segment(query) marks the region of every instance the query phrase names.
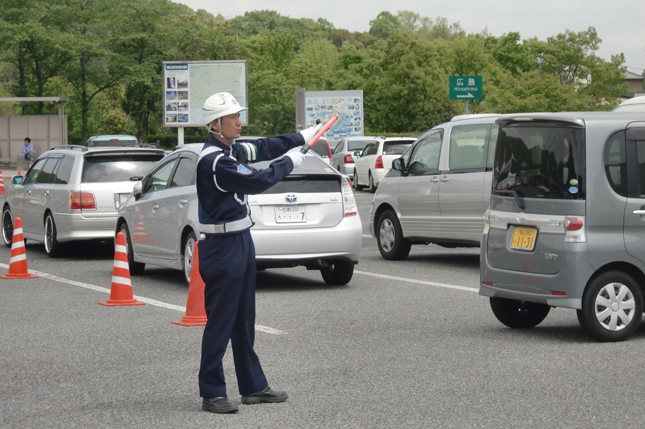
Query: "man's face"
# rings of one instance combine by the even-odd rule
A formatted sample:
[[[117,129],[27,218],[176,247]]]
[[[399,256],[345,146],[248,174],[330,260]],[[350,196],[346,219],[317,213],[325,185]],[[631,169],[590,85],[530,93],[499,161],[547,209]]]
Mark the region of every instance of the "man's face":
[[[28,145],[30,143],[26,140],[24,140],[24,145]]]
[[[240,112],[234,114],[225,116],[221,118],[222,129],[221,132],[227,139],[231,140],[239,138],[241,134],[242,126],[240,119]],[[219,127],[217,120],[215,120],[211,123],[211,127],[217,132]]]

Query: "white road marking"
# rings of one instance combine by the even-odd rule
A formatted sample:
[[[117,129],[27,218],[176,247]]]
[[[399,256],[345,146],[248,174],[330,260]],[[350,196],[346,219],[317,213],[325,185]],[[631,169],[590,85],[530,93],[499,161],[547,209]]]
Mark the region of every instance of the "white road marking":
[[[111,290],[107,288],[63,278],[51,274],[29,269],[29,273],[58,282],[80,287],[104,293],[110,294]],[[146,303],[147,304],[159,307],[179,311],[185,314],[186,310],[186,307],[171,304],[140,296],[133,295],[133,298]],[[289,333],[273,328],[260,325],[255,325],[256,330],[275,335],[283,335]],[[0,263],[0,267],[9,269],[9,265]]]
[[[363,234],[363,238],[364,237],[372,238],[372,236],[368,234]]]
[[[355,274],[357,274],[385,279],[398,281],[403,282],[413,283],[432,286],[445,288],[459,290],[474,292],[478,292],[480,289],[466,287],[462,286],[431,282],[413,279],[406,278],[366,272],[360,271],[354,271]]]

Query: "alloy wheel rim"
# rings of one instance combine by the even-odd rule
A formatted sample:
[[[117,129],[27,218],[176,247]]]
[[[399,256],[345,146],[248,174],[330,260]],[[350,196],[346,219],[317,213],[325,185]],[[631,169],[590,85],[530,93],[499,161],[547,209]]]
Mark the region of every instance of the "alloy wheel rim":
[[[380,232],[380,241],[381,245],[386,252],[389,252],[393,249],[395,240],[394,226],[390,219],[386,219],[381,223]]]
[[[13,238],[13,225],[11,217],[9,213],[10,212],[5,212],[3,218],[3,229],[2,227],[3,237],[5,243],[11,243]]]
[[[184,253],[184,270],[187,281],[190,282],[190,278],[192,270],[193,260],[193,253],[195,240],[191,239],[187,240]]]
[[[47,217],[45,224],[45,246],[47,253],[50,253],[51,251],[53,239],[53,231],[51,217]]]
[[[623,330],[631,323],[635,315],[635,310],[636,304],[633,293],[626,285],[619,283],[611,283],[606,285],[600,290],[596,296],[594,308],[595,315],[598,322],[604,329],[614,332]]]

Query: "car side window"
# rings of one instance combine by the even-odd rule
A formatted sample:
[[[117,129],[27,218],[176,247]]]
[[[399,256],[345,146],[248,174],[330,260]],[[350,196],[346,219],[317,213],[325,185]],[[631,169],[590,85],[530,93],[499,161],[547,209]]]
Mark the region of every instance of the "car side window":
[[[449,159],[449,170],[460,170],[483,169],[486,167],[486,160],[485,155],[487,142],[491,128],[491,124],[480,124],[476,125],[465,125],[453,127],[450,134]]]
[[[55,177],[53,173],[57,165],[61,158],[48,158],[40,174],[37,176],[36,181],[37,184],[46,184],[53,183]]]
[[[645,198],[645,140],[636,140],[636,147],[638,163],[639,192],[640,198]]]
[[[372,155],[376,154],[378,146],[378,142],[376,141],[372,141],[374,142],[369,143],[365,149],[363,153],[363,156]]]
[[[170,187],[180,187],[187,186],[191,185],[195,183],[196,171],[196,160],[189,158],[180,158],[179,163],[176,169],[171,182]]]
[[[613,190],[620,195],[626,197],[628,196],[627,179],[627,165],[626,160],[625,137],[624,132],[622,131],[611,136],[606,147],[604,159],[605,167],[605,173],[608,181]],[[643,168],[639,168],[639,174],[640,182],[643,183]],[[639,151],[638,157],[641,158],[641,152]],[[641,190],[641,194],[644,192]]]
[[[417,143],[410,157],[408,165],[408,171],[416,173],[422,173],[428,171],[437,171],[438,169],[442,138],[440,134],[436,133],[426,137]]]
[[[175,159],[170,160],[157,168],[148,176],[144,185],[143,190],[144,193],[152,192],[165,189],[168,187],[170,176],[176,163],[178,158],[173,158]]]
[[[492,170],[494,162],[495,151],[499,130],[499,126],[496,124],[492,124],[490,134],[488,140],[488,149],[487,164],[486,166],[487,170]]]
[[[71,178],[72,169],[74,164],[75,158],[71,156],[65,156],[59,165],[58,169],[55,174],[54,184],[68,184]]]
[[[337,145],[334,149],[334,154],[339,153],[343,151],[343,148],[345,141],[343,138]]]
[[[37,176],[38,176],[44,165],[47,159],[45,158],[46,159],[41,159],[37,160],[35,164],[32,167],[27,173],[23,182],[23,184],[32,184],[36,183]]]

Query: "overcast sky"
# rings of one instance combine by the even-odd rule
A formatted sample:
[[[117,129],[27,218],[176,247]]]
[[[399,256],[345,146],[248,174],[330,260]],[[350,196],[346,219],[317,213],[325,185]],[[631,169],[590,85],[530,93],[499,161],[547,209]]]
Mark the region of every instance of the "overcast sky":
[[[215,15],[219,13],[229,19],[248,11],[268,9],[293,18],[325,18],[337,28],[342,28],[352,31],[368,31],[372,20],[382,11],[386,10],[394,14],[399,10],[413,11],[424,17],[446,17],[450,23],[459,22],[467,33],[477,33],[485,28],[496,37],[509,32],[519,32],[523,39],[537,37],[541,40],[564,32],[568,29],[576,32],[585,30],[593,25],[602,41],[597,54],[608,61],[613,54],[624,53],[629,71],[642,74],[645,67],[645,1],[641,0],[486,0],[437,1],[427,0],[401,0],[396,7],[393,0],[326,0],[322,1],[300,0],[274,0],[270,2],[257,0],[216,1],[210,0],[173,0],[187,5],[195,10],[204,9]]]

